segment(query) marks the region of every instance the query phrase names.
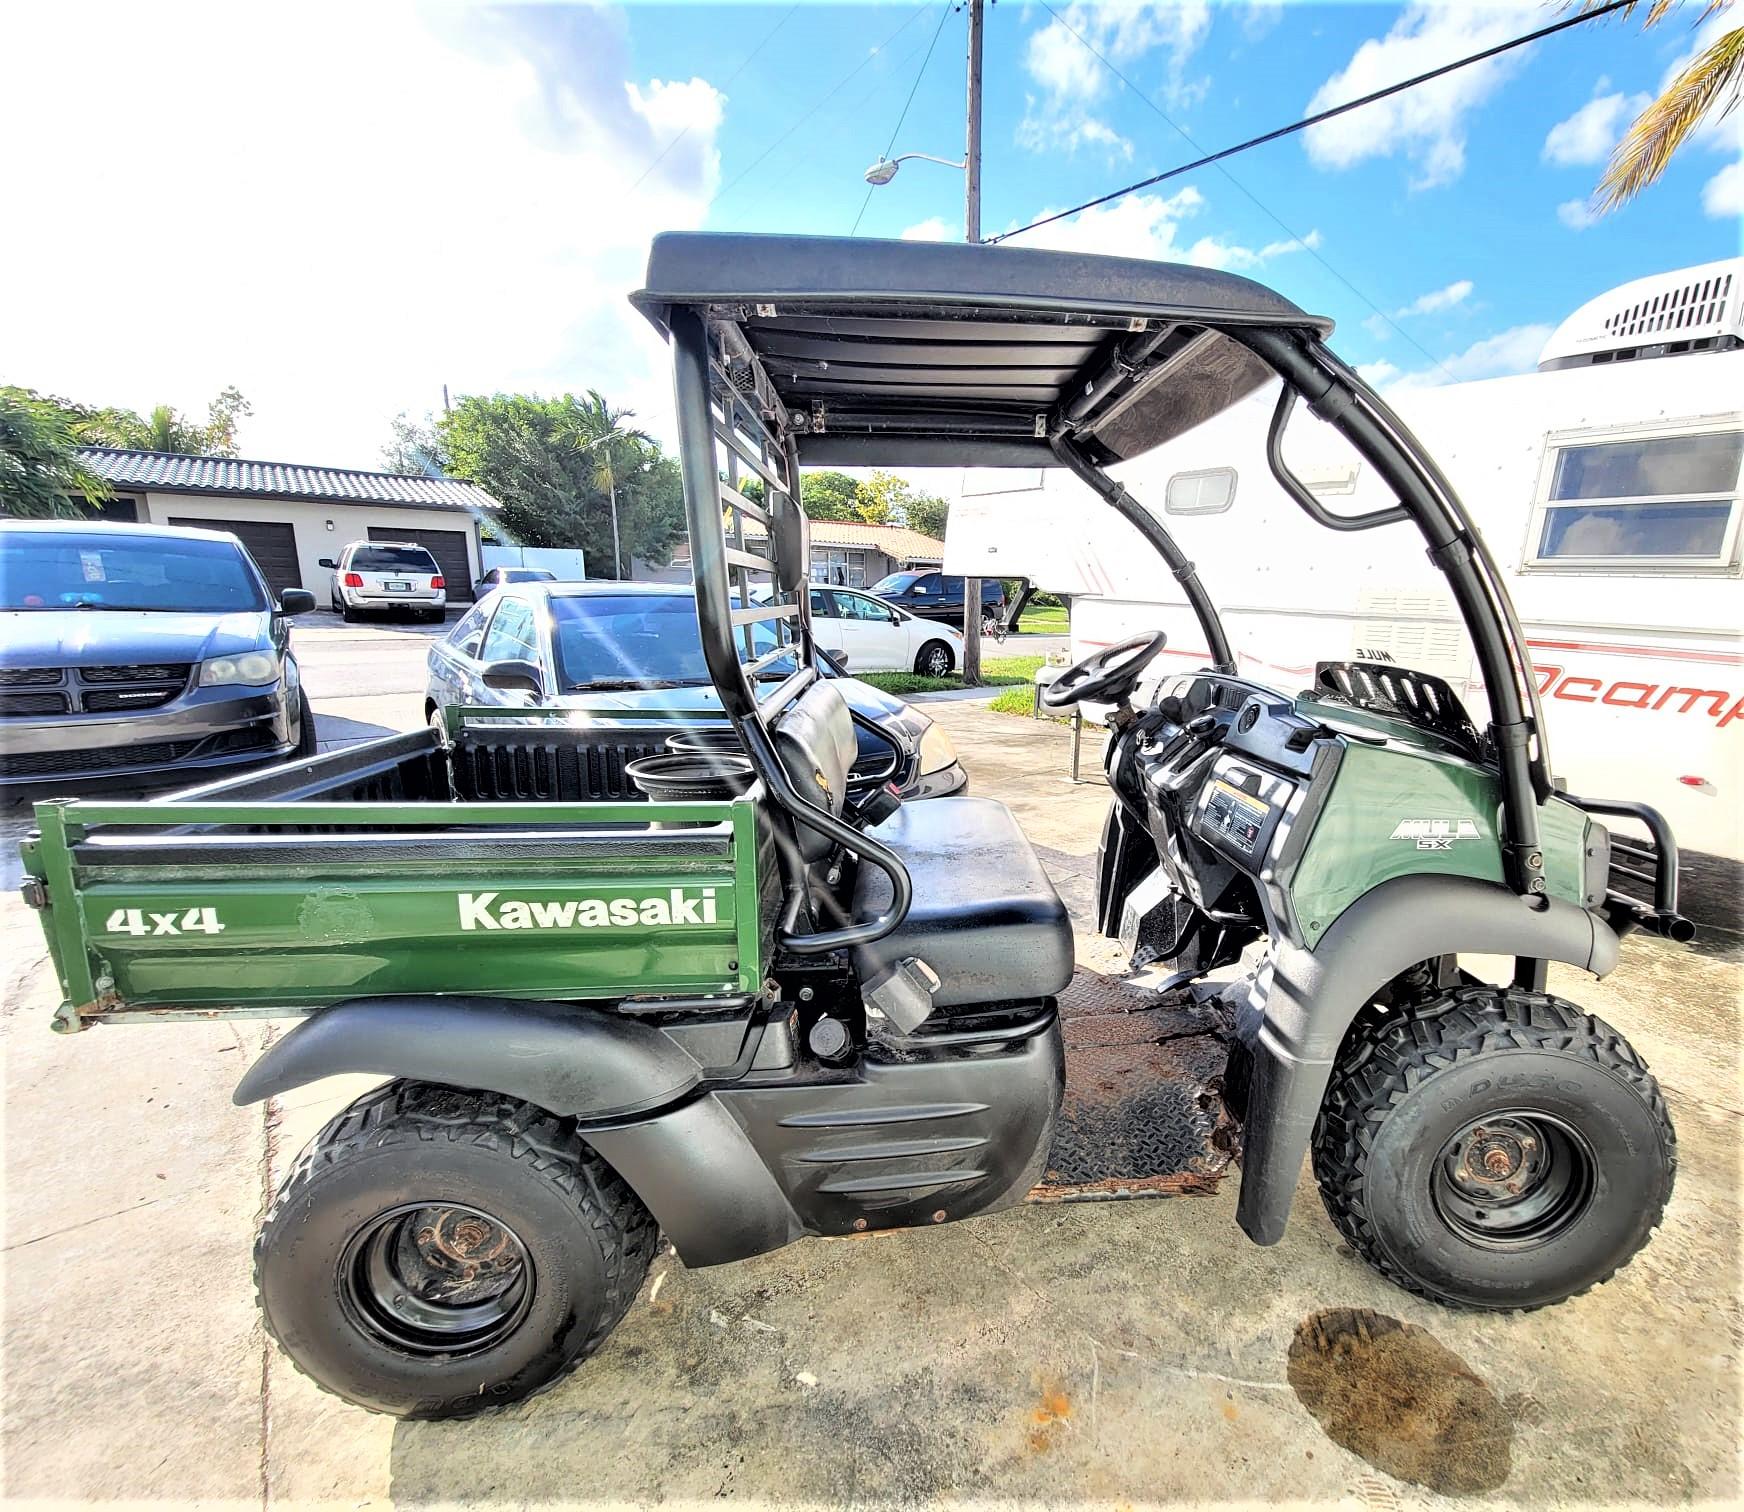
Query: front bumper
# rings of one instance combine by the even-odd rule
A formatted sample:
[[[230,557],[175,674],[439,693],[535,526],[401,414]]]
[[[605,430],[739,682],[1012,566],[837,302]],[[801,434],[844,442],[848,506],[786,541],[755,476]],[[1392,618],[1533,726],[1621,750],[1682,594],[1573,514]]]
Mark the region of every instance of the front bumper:
[[[156,709],[110,716],[62,715],[49,718],[13,717],[0,719],[0,786],[11,787],[116,778],[132,779],[256,763],[287,755],[295,746],[297,734],[292,692],[283,685],[269,689],[197,688]]]
[[[960,762],[954,762],[950,765],[918,778],[911,787],[902,793],[903,801],[908,801],[964,794],[968,788],[968,774]]]

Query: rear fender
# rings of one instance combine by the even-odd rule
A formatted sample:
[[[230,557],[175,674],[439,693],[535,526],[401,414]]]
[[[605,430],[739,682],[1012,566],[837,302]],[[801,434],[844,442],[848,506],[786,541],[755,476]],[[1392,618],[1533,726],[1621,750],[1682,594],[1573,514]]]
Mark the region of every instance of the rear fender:
[[[580,1136],[630,1184],[689,1265],[717,1264],[779,1247],[803,1232],[791,1206],[742,1129],[716,1098],[701,1093],[715,1061],[717,1075],[741,1069],[758,1047],[742,1021],[700,1026],[684,1045],[658,1026],[575,1005],[467,997],[399,997],[343,1001],[302,1021],[251,1065],[232,1095],[236,1105],[248,1105],[332,1075],[368,1073],[503,1094],[578,1120]]]
[[[1388,880],[1347,908],[1311,951],[1280,941],[1253,985],[1246,1022],[1257,1026],[1249,1044],[1253,1068],[1245,1129],[1238,1222],[1251,1239],[1267,1246],[1281,1239],[1312,1130],[1346,1032],[1357,1014],[1394,976],[1428,959],[1457,952],[1559,960],[1603,977],[1617,964],[1618,938],[1603,920],[1577,905],[1557,899],[1525,899],[1496,884],[1463,877],[1418,875]]]

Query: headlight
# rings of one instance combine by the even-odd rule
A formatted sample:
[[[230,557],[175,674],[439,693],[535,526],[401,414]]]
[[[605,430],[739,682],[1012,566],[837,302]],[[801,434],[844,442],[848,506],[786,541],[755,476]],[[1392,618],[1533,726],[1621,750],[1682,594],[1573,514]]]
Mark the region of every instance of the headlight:
[[[935,723],[927,728],[921,738],[919,750],[919,771],[922,777],[944,769],[958,762],[958,754],[951,738],[943,727]]]
[[[263,685],[275,683],[279,680],[281,669],[279,658],[269,651],[254,651],[238,655],[214,658],[201,663],[197,685],[202,687],[232,685]]]

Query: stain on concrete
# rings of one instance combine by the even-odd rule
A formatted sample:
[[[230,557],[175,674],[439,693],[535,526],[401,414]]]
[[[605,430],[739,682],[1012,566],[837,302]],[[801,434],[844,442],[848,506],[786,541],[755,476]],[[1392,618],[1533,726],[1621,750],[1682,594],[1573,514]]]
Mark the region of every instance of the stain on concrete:
[[[1064,1428],[1072,1414],[1072,1404],[1067,1394],[1058,1383],[1050,1382],[1042,1385],[1039,1403],[1030,1414],[1031,1424],[1027,1440],[1029,1449],[1036,1453],[1044,1453],[1054,1448],[1059,1442]]]
[[[1299,1399],[1333,1441],[1391,1477],[1452,1495],[1492,1491],[1504,1485],[1510,1473],[1514,1418],[1489,1386],[1427,1330],[1367,1309],[1336,1308],[1312,1313],[1298,1327],[1288,1355],[1288,1379]]]

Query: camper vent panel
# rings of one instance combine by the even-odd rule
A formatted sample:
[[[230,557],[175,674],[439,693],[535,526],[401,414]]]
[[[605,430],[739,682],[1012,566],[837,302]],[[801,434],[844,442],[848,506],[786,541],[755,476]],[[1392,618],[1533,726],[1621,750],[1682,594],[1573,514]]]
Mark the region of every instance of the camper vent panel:
[[[1722,322],[1732,289],[1733,275],[1727,272],[1669,287],[1659,293],[1614,312],[1604,319],[1603,328],[1608,335],[1620,338],[1679,332]]]
[[[1401,666],[1445,676],[1464,677],[1469,659],[1463,634],[1450,598],[1434,592],[1406,590],[1366,590],[1360,596],[1361,621],[1354,627],[1353,641],[1360,658],[1391,661]]]

